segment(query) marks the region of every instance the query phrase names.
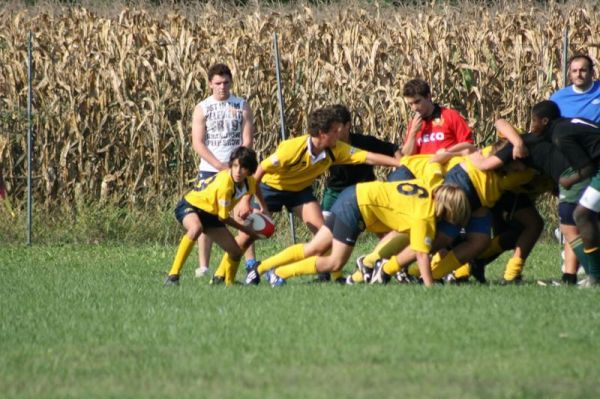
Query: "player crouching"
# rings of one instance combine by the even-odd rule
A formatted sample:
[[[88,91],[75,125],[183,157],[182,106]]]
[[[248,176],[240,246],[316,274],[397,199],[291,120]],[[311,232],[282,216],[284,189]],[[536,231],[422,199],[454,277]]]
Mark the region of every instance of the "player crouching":
[[[333,272],[341,270],[351,255],[357,238],[363,230],[380,233],[392,230],[409,235],[408,246],[415,251],[417,260],[425,285],[430,286],[432,282],[429,254],[435,233],[436,219],[445,220],[452,224],[463,225],[470,219],[470,210],[467,197],[463,190],[455,186],[438,184],[442,181],[438,163],[438,171],[429,179],[417,179],[404,182],[373,182],[357,184],[344,190],[340,195],[331,210],[331,214],[311,241],[304,245],[303,252],[310,257],[277,268],[268,272],[269,283],[273,286],[281,285],[289,278],[304,275],[316,274],[322,272]]]
[[[245,147],[238,147],[231,155],[229,162],[229,169],[224,170],[209,178],[198,181],[193,189],[189,191],[177,205],[175,211],[176,219],[186,228],[186,233],[181,240],[169,274],[165,281],[165,285],[178,285],[180,277],[180,272],[199,235],[203,232],[215,241],[225,252],[211,282],[218,283],[224,281],[226,285],[231,285],[234,281],[241,257],[244,251],[258,236],[251,228],[240,223],[230,216],[230,212],[244,195],[256,195],[261,213],[266,209],[263,198],[252,175],[256,170],[258,164],[256,154],[253,150]],[[236,240],[225,225],[229,225],[251,236]]]

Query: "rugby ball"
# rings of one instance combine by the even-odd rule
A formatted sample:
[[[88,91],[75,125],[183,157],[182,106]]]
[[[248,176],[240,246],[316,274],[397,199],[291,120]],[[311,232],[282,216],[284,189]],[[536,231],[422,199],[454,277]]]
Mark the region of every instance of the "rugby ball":
[[[245,225],[248,226],[257,233],[258,236],[262,238],[268,238],[273,235],[275,229],[275,225],[272,219],[266,215],[261,213],[252,213],[247,217],[245,221]]]

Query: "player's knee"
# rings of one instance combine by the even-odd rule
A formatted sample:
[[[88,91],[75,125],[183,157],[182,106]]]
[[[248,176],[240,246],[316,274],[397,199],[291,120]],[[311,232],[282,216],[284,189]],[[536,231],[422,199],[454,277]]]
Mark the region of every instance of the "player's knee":
[[[491,241],[491,236],[487,235],[480,235],[477,240],[472,240],[472,244],[475,248],[475,253],[479,253],[483,251],[490,245]]]
[[[229,251],[228,252],[230,258],[235,261],[239,261],[241,258],[243,254],[243,251],[239,248],[235,249],[233,249]]]
[[[189,228],[188,227],[187,233],[188,237],[194,241],[198,239],[202,232],[202,228],[198,225],[199,226],[193,226]]]

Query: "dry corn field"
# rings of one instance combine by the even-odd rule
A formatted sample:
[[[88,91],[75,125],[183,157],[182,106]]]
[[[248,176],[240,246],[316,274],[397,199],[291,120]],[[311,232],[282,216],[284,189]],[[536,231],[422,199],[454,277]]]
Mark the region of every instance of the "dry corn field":
[[[600,62],[600,9],[594,0],[574,3],[500,2],[485,6],[460,1],[451,5],[400,7],[364,3],[266,8],[260,5],[241,7],[207,5],[96,10],[77,7],[45,6],[28,7],[9,2],[0,8],[0,135],[3,139],[0,170],[16,203],[25,199],[26,186],[27,36],[33,34],[34,200],[48,208],[55,204],[70,204],[80,201],[107,201],[134,207],[162,207],[184,192],[195,175],[198,160],[190,145],[190,121],[194,105],[208,95],[206,71],[212,62],[228,63],[234,74],[234,93],[248,98],[255,115],[256,147],[261,157],[272,151],[279,140],[279,115],[273,53],[273,33],[279,33],[287,130],[291,134],[302,133],[310,110],[331,103],[346,103],[356,115],[356,124],[364,131],[399,143],[409,116],[401,95],[402,83],[419,76],[431,82],[435,101],[460,109],[481,142],[488,142],[494,134],[491,126],[495,118],[504,117],[521,126],[527,125],[528,108],[564,84],[561,71],[563,29],[569,28],[570,53],[583,52]]]

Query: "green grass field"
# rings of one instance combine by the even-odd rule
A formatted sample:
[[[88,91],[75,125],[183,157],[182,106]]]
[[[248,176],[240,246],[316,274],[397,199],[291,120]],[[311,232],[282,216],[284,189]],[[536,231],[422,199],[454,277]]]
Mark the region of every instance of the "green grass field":
[[[0,347],[0,396],[4,398],[54,397],[103,398],[111,397],[234,398],[374,398],[378,397],[437,398],[591,398],[600,396],[600,290],[537,286],[534,278],[559,277],[559,247],[555,243],[538,245],[526,269],[526,283],[520,286],[439,286],[429,290],[419,286],[341,286],[333,284],[312,284],[305,280],[290,281],[288,285],[275,290],[264,284],[258,287],[215,287],[192,277],[196,256],[187,262],[180,288],[161,286],[176,246],[98,246],[0,247],[0,263],[2,267]],[[499,259],[487,273],[492,279],[499,277],[504,264]],[[276,243],[263,243],[258,256],[274,252]],[[372,242],[362,242],[354,255],[371,248]]]

